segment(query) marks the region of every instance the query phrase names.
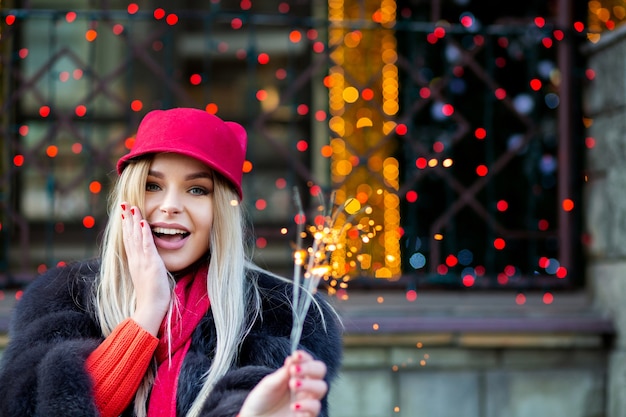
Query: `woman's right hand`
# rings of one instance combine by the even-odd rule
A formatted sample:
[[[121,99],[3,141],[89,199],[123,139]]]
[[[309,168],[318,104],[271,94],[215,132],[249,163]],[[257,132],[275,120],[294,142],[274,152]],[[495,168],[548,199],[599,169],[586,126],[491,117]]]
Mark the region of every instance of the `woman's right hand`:
[[[326,365],[322,361],[314,359],[310,354],[303,351],[297,351],[287,358],[283,366],[261,380],[249,394],[240,411],[238,417],[318,417],[322,406],[321,401],[328,391],[328,386],[324,379],[327,371]]]
[[[172,294],[166,269],[162,259],[159,254],[155,245],[150,227],[136,206],[131,206],[125,202],[121,204],[123,240],[129,268],[136,295],[136,308],[132,318],[141,326],[156,337],[163,319],[169,307]]]

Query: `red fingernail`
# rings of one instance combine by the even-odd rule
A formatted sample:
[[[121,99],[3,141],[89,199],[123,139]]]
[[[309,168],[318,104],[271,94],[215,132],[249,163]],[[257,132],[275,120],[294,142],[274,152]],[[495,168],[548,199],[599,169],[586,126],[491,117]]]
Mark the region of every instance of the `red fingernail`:
[[[132,215],[136,214],[135,213],[135,212],[134,208],[130,208],[132,209],[130,210]]]
[[[140,221],[140,225],[143,229],[144,225],[144,221],[142,221],[144,220]]]
[[[126,210],[126,205],[125,204],[121,204],[121,208],[122,210]]]
[[[300,366],[296,366],[295,371],[296,369],[296,373],[299,373],[297,374],[301,373],[302,369]]]
[[[297,388],[301,387],[302,385],[302,381],[300,380],[296,380],[295,384]]]
[[[122,219],[125,219],[124,214],[121,215]]]
[[[297,410],[301,409],[301,404],[297,403],[294,404],[294,409]]]

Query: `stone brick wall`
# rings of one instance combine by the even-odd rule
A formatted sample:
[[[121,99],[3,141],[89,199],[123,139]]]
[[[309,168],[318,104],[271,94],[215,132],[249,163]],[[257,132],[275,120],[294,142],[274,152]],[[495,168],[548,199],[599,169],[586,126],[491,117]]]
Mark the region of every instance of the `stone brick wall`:
[[[591,237],[587,255],[588,261],[587,279],[596,304],[600,310],[613,319],[616,329],[616,336],[614,348],[610,355],[608,370],[607,417],[622,417],[626,416],[626,327],[626,28],[623,27],[605,36],[596,44],[587,46],[585,50],[588,56],[588,68],[595,70],[595,77],[586,88],[584,100],[585,116],[593,120],[586,134],[595,140],[595,146],[587,151],[586,165],[588,172],[588,180],[585,187],[585,226]]]
[[[593,349],[498,349],[470,349],[445,347],[426,349],[418,352],[414,349],[389,347],[385,348],[351,348],[347,350],[344,373],[332,391],[331,408],[333,417],[381,417],[385,416],[412,417],[418,416],[455,417],[600,417],[605,415],[606,367],[606,356],[602,351]],[[429,358],[423,366],[424,351]]]
[[[336,304],[346,326],[344,367],[340,378],[331,391],[332,417],[412,417],[416,416],[449,417],[603,417],[607,415],[606,394],[608,390],[607,367],[610,345],[606,340],[612,329],[610,322],[600,315],[585,292],[556,295],[554,304],[546,305],[541,302],[541,294],[527,294],[528,302],[522,306],[514,304],[514,294],[452,293],[440,294],[423,292],[414,303],[403,299],[402,294],[352,294],[350,299]]]

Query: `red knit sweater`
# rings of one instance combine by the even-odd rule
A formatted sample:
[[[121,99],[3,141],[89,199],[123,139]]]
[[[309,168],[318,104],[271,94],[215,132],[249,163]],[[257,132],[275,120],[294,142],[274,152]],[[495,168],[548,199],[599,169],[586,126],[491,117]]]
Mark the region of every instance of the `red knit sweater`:
[[[153,336],[134,321],[128,318],[118,325],[99,347],[90,354],[86,361],[86,368],[93,380],[95,402],[102,417],[117,417],[126,409],[133,399],[158,345],[159,339]]]

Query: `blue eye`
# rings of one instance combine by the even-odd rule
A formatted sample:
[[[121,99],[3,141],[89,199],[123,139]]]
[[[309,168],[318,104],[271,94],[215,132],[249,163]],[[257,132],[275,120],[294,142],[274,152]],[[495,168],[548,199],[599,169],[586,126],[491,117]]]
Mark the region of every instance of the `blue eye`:
[[[146,186],[146,191],[158,191],[160,188],[157,184],[153,183],[147,183]]]
[[[189,191],[191,194],[198,195],[205,195],[209,194],[209,190],[206,189],[202,187],[194,187],[189,190]]]

